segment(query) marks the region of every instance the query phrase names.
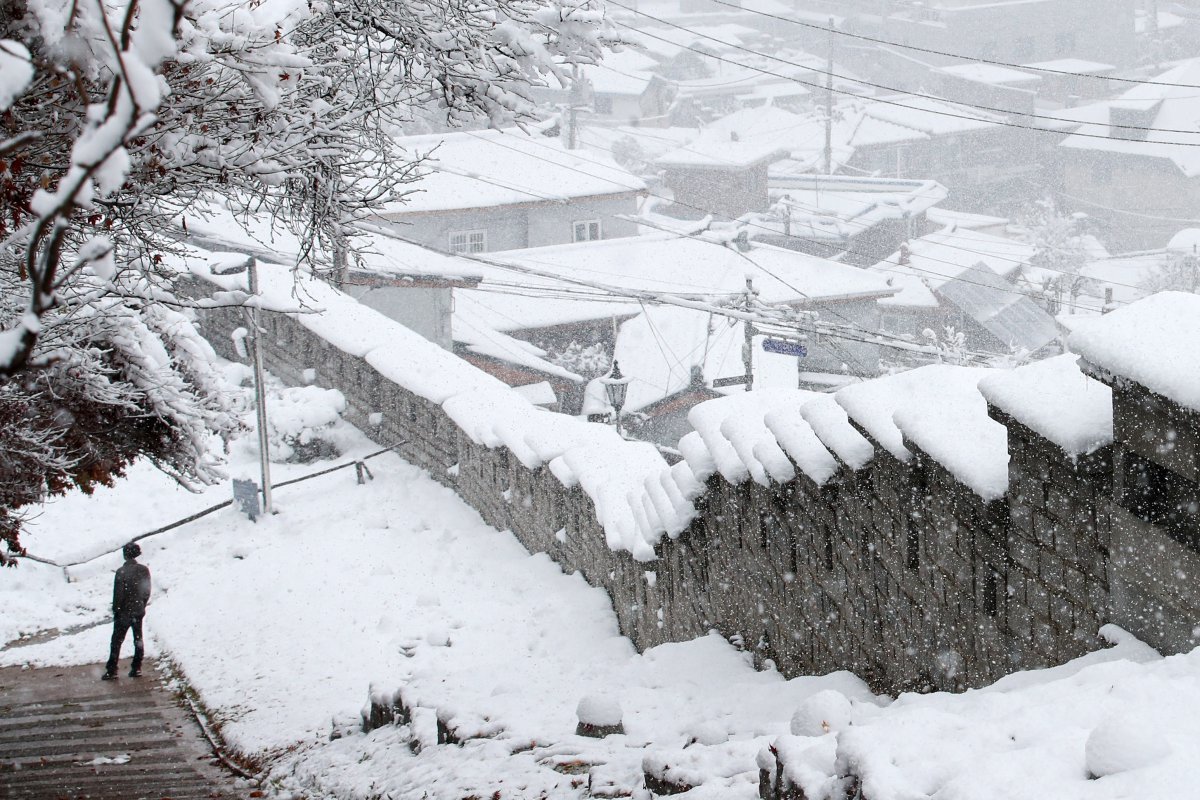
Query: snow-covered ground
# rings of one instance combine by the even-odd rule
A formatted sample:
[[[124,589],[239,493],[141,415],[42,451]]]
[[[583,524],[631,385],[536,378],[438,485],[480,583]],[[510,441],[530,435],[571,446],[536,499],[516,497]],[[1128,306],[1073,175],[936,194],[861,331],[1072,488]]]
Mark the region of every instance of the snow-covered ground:
[[[143,543],[156,588],[147,619],[149,652],[173,659],[199,694],[231,747],[264,765],[277,796],[337,798],[563,798],[593,796],[645,796],[642,771],[692,788],[683,798],[756,798],[759,770],[779,763],[810,800],[842,800],[855,775],[870,800],[1011,800],[1015,798],[1175,798],[1195,796],[1191,774],[1200,751],[1200,652],[1165,659],[1117,629],[1105,631],[1117,645],[1060,667],[1010,676],[987,689],[956,695],[877,697],[849,673],[785,680],[773,671],[755,671],[747,656],[716,635],[637,653],[619,631],[607,596],[539,554],[529,555],[510,534],[490,528],[452,492],[391,453],[369,461],[374,480],[360,486],[349,468],[277,491],[278,515],[254,524],[229,507]],[[38,630],[101,623],[80,633],[0,652],[0,664],[96,663],[104,658],[107,641],[106,610],[117,556],[109,554],[68,571],[28,561],[0,576],[3,640]],[[80,560],[118,546],[126,539],[226,499],[227,486],[191,496],[142,464],[114,488],[56,499],[31,520],[24,542],[34,554],[60,562]],[[340,421],[325,432],[344,452],[330,462],[274,465],[276,482],[360,457],[379,448]],[[361,733],[359,713],[371,693],[402,692],[412,723]],[[289,396],[294,424],[326,426],[337,394],[307,391]],[[625,732],[599,740],[575,735],[581,703],[597,724],[617,706]],[[254,475],[256,453],[252,430],[230,447],[230,472]],[[439,719],[463,741],[437,745]]]
[[[541,555],[529,555],[511,534],[490,529],[458,496],[391,454],[368,462],[375,479],[359,486],[352,468],[278,490],[278,515],[254,524],[230,507],[143,543],[156,588],[147,616],[148,650],[176,661],[234,749],[271,765],[279,784],[319,795],[333,790],[345,797],[463,797],[467,796],[562,797],[582,795],[590,780],[632,791],[639,783],[647,752],[677,752],[693,761],[710,797],[753,797],[757,787],[756,753],[787,728],[794,708],[811,693],[832,689],[863,702],[875,701],[863,683],[847,673],[786,681],[775,672],[754,671],[748,656],[715,635],[638,654],[619,631],[607,596]],[[58,499],[45,507],[24,536],[30,552],[58,561],[79,560],[228,497],[227,486],[191,496],[148,467],[138,467],[115,488]],[[71,583],[55,568],[28,561],[0,578],[6,640],[22,632],[103,621],[119,556],[109,555],[70,570]],[[108,628],[102,625],[76,635],[0,652],[0,664],[90,663],[104,658]],[[414,712],[414,725],[360,734],[359,714],[371,688],[401,691]],[[582,699],[615,701],[621,706],[625,733],[599,741],[574,735]],[[438,715],[468,741],[464,746],[428,746],[415,755],[409,741],[435,742]],[[231,447],[231,472],[254,474],[253,435]],[[358,434],[342,430],[343,462],[379,448]],[[322,469],[329,461],[305,465],[275,465],[276,482]]]

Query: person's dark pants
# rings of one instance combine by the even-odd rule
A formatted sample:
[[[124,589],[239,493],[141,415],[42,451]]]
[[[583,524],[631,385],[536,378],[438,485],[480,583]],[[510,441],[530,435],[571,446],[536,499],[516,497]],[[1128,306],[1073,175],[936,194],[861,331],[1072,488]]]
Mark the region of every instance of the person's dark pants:
[[[140,670],[144,654],[142,627],[143,616],[122,616],[115,617],[109,658],[106,667],[106,673],[116,675],[121,649],[127,633],[132,628],[134,645],[134,653],[130,668],[131,672]]]

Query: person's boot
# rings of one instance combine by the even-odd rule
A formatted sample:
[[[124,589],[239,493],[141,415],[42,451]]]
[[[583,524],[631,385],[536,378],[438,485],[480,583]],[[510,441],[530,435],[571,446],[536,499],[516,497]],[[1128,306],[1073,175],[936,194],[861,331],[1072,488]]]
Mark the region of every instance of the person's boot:
[[[127,675],[132,678],[137,678],[142,676],[142,673],[140,667],[132,668]]]
[[[119,676],[114,672],[110,672],[106,671],[102,676],[102,680],[106,681],[110,681],[117,680]]]

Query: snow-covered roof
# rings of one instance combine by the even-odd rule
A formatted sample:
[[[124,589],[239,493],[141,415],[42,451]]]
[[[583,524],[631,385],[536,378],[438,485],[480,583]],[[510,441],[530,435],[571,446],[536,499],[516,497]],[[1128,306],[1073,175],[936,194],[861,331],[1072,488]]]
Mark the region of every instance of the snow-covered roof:
[[[1113,441],[1113,413],[1111,388],[1087,376],[1080,370],[1076,354],[1065,354],[1007,371],[999,371],[985,377],[979,384],[980,390],[989,403],[1074,456],[1090,453]]]
[[[1014,285],[985,267],[977,266],[966,271],[956,278],[940,285],[935,291],[939,298],[964,313],[1014,352],[1034,353],[1054,341],[1060,336],[1054,319],[1028,296],[1016,290]]]
[[[966,63],[940,67],[937,71],[950,76],[970,81],[992,85],[1012,85],[1036,83],[1041,81],[1041,76],[1032,73],[997,65],[982,63]]]
[[[1053,60],[1033,63],[1022,65],[1030,69],[1082,75],[1087,74],[1099,74],[1116,71],[1117,67],[1111,64],[1075,58],[1064,58]]]
[[[815,302],[883,296],[893,293],[881,275],[796,251],[756,244],[748,252],[698,237],[655,234],[504,252],[495,256],[494,260],[528,265],[542,271],[628,289],[723,298],[745,291],[745,278],[750,277],[763,302],[802,304]],[[482,266],[485,275],[498,274],[511,281],[513,273]]]
[[[743,141],[724,140],[720,141],[709,138],[699,138],[686,146],[676,149],[658,157],[654,162],[657,166],[670,168],[717,169],[745,169],[778,160],[787,156],[787,151],[779,148],[769,142]]]
[[[397,141],[412,158],[429,154],[422,163],[420,180],[411,185],[413,192],[399,201],[388,204],[382,209],[382,215],[391,218],[413,213],[475,208],[514,204],[566,201],[577,198],[646,191],[645,183],[602,153],[569,150],[556,138],[513,130],[483,130],[405,137]]]
[[[547,352],[532,344],[494,329],[457,303],[452,323],[452,338],[469,352],[540,372],[544,374],[579,383],[584,382],[581,376],[547,360]]]
[[[639,48],[627,46],[619,50],[607,51],[599,64],[582,66],[582,73],[591,82],[593,91],[602,94],[615,94],[640,95],[654,77],[654,72],[660,65],[658,61]]]
[[[931,223],[942,226],[953,226],[961,230],[974,230],[1006,226],[1011,221],[1006,218],[947,209],[939,206],[928,209],[927,218]]]
[[[891,278],[898,292],[881,303],[901,307],[929,307],[938,305],[930,291],[937,293],[947,282],[962,279],[980,265],[1002,277],[1010,277],[1022,270],[1034,255],[1035,248],[1029,244],[973,230],[954,228],[947,228],[910,241],[907,266],[899,251],[871,268]]]
[[[1162,292],[1121,308],[1088,323],[1070,336],[1070,346],[1090,363],[1115,376],[1131,380],[1189,409],[1200,411],[1200,349],[1194,345],[1200,338],[1200,295],[1180,292]]]
[[[783,200],[791,214],[791,234],[809,238],[844,238],[859,235],[886,220],[907,218],[927,211],[947,197],[947,190],[935,181],[929,181],[818,175],[796,175],[788,171],[779,174],[772,169],[769,173],[769,189],[773,199]]]
[[[710,317],[707,312],[680,307],[647,305],[641,313],[619,326],[615,353],[625,374],[631,376],[625,406],[630,411],[639,410],[685,390],[692,384],[694,370],[698,370],[705,387],[711,387],[715,380],[744,373],[742,354],[744,329],[743,322]],[[762,335],[754,339],[753,371],[755,392],[761,389],[794,388],[797,384],[797,361],[795,357],[766,352],[761,348]],[[743,394],[745,388],[739,385],[714,390],[725,394]]]
[[[1180,255],[1196,255],[1200,249],[1200,228],[1188,228],[1178,232],[1172,237],[1167,246],[1168,253]]]
[[[1075,150],[1099,151],[1169,160],[1187,177],[1200,177],[1200,123],[1200,95],[1187,85],[1200,85],[1200,59],[1194,59],[1178,65],[1156,77],[1156,84],[1138,84],[1115,100],[1093,105],[1095,109],[1108,110],[1100,120],[1101,125],[1087,124],[1080,129],[1089,137],[1073,135],[1066,138],[1060,145]],[[1136,132],[1145,139],[1114,138],[1120,135],[1122,129],[1110,128],[1113,109],[1126,109],[1153,112],[1153,116],[1134,124],[1150,129]],[[1092,138],[1096,136],[1107,136],[1111,138]]]
[[[939,136],[990,129],[1000,125],[1004,120],[999,116],[976,109],[965,111],[961,105],[933,98],[904,95],[879,98],[888,102],[867,102],[863,109],[865,114],[871,118],[918,131],[930,136]]]

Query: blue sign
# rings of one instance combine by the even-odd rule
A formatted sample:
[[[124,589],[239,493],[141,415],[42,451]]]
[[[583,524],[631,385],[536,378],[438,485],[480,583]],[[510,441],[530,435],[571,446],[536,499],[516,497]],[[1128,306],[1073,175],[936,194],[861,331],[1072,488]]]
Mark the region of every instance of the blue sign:
[[[767,338],[762,341],[762,347],[764,351],[774,353],[799,357],[805,357],[808,351],[804,345],[794,342],[784,340]]]

